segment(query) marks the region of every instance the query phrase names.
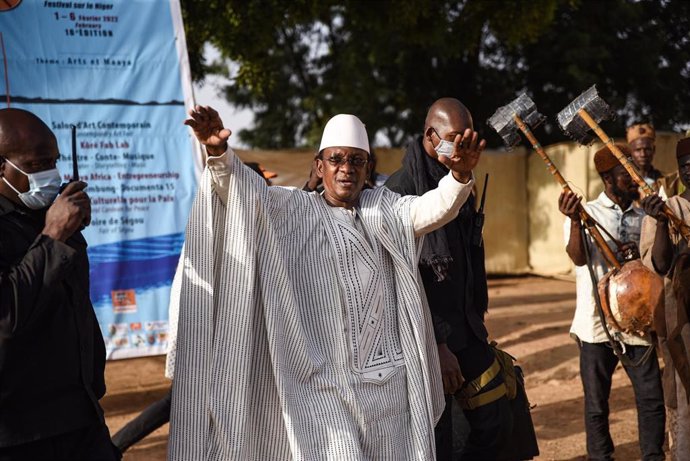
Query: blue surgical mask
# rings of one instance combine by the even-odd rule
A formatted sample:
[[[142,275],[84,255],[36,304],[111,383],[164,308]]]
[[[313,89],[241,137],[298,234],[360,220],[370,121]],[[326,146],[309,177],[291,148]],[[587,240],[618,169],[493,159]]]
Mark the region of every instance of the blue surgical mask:
[[[24,205],[31,209],[37,210],[45,208],[51,205],[57,196],[62,182],[61,177],[57,168],[42,171],[34,173],[26,173],[10,161],[5,159],[8,164],[27,177],[29,181],[29,190],[25,192],[20,192],[3,176],[2,178],[7,185],[18,194],[19,199],[24,203]]]

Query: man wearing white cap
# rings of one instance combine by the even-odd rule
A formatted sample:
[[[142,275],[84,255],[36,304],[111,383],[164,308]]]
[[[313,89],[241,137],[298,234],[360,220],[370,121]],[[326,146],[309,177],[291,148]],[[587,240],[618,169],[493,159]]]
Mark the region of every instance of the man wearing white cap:
[[[361,191],[369,169],[369,146],[365,127],[356,116],[343,114],[333,117],[325,127],[319,152],[318,173],[323,179],[324,193],[306,192],[296,188],[270,187],[240,162],[226,143],[230,134],[212,108],[197,106],[186,122],[210,154],[187,228],[186,241],[171,303],[180,307],[176,346],[169,356],[169,373],[174,379],[168,459],[251,460],[315,460],[338,459],[425,460],[434,458],[434,426],[442,412],[443,398],[438,358],[427,306],[418,281],[417,259],[420,237],[453,219],[473,188],[472,172],[482,149],[456,137],[452,154],[444,161],[451,171],[437,188],[420,197],[401,197],[385,188]]]

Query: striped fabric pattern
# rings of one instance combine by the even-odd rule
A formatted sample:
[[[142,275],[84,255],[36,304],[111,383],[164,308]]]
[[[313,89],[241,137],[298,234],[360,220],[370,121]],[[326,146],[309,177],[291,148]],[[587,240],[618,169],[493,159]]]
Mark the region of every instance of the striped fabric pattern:
[[[173,286],[172,315],[179,309],[177,337],[168,359],[169,375],[174,377],[169,448],[169,460],[323,460],[330,459],[425,460],[434,458],[433,427],[442,409],[443,397],[433,332],[424,299],[420,294],[416,261],[417,247],[409,214],[411,197],[402,198],[384,188],[362,192],[359,210],[366,237],[359,240],[351,235],[340,239],[357,258],[368,258],[376,267],[379,282],[359,280],[365,290],[370,283],[381,283],[383,296],[383,332],[379,344],[398,344],[389,365],[396,369],[383,380],[364,379],[364,371],[353,358],[355,346],[348,332],[356,303],[348,304],[345,278],[359,279],[342,268],[355,267],[340,257],[332,237],[340,231],[321,196],[291,188],[267,187],[261,178],[233,157],[230,172],[204,172],[189,221],[181,263]],[[229,191],[226,199],[214,192],[214,175],[228,174]],[[368,309],[363,305],[358,315]]]

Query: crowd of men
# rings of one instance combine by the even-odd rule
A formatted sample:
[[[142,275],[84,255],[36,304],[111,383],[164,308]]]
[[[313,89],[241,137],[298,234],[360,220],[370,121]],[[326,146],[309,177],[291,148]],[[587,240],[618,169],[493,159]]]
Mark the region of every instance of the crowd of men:
[[[271,186],[264,171],[242,164],[228,144],[231,133],[212,107],[195,106],[186,122],[209,155],[187,226],[186,240],[171,295],[171,346],[167,373],[173,379],[172,394],[148,411],[113,444],[98,401],[104,394],[104,344],[89,297],[89,269],[82,229],[90,223],[90,201],[82,181],[63,185],[56,164],[59,155],[55,135],[37,116],[20,109],[0,109],[0,460],[39,459],[120,459],[124,449],[160,423],[171,420],[168,456],[170,460],[360,459],[383,460],[527,460],[538,454],[521,375],[508,356],[491,343],[484,319],[488,304],[482,226],[473,171],[486,144],[475,130],[470,111],[458,99],[442,98],[430,105],[421,133],[406,147],[401,167],[379,188],[370,180],[374,165],[366,126],[355,115],[337,114],[325,126],[310,178],[304,189]],[[584,208],[606,229],[609,242],[622,241],[617,256],[621,263],[638,256],[666,281],[666,298],[655,336],[614,333],[627,358],[623,364],[635,392],[642,459],[664,459],[663,445],[668,421],[672,459],[690,459],[689,362],[690,259],[685,242],[663,212],[664,202],[690,226],[690,137],[677,143],[678,172],[665,176],[654,167],[655,131],[650,124],[630,126],[626,143],[619,146],[658,193],[641,199],[637,185],[607,146],[595,153],[594,164],[605,190]],[[564,191],[557,206],[565,216],[565,250],[576,266],[577,302],[571,333],[579,347],[588,458],[614,459],[608,419],[612,375],[620,358],[613,353],[597,312],[590,269],[600,278],[607,272],[601,253],[581,228],[580,197]],[[458,449],[453,405],[461,406],[469,432]],[[660,351],[665,366],[662,378],[655,347]]]

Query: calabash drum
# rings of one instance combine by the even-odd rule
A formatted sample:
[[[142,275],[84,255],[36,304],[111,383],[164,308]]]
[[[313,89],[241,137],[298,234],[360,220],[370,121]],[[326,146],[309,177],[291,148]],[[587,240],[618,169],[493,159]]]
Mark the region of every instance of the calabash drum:
[[[598,282],[598,290],[607,323],[611,329],[642,336],[652,330],[655,311],[663,306],[664,299],[662,278],[653,271],[642,264],[641,260],[637,259],[625,263],[620,269],[612,269]]]

